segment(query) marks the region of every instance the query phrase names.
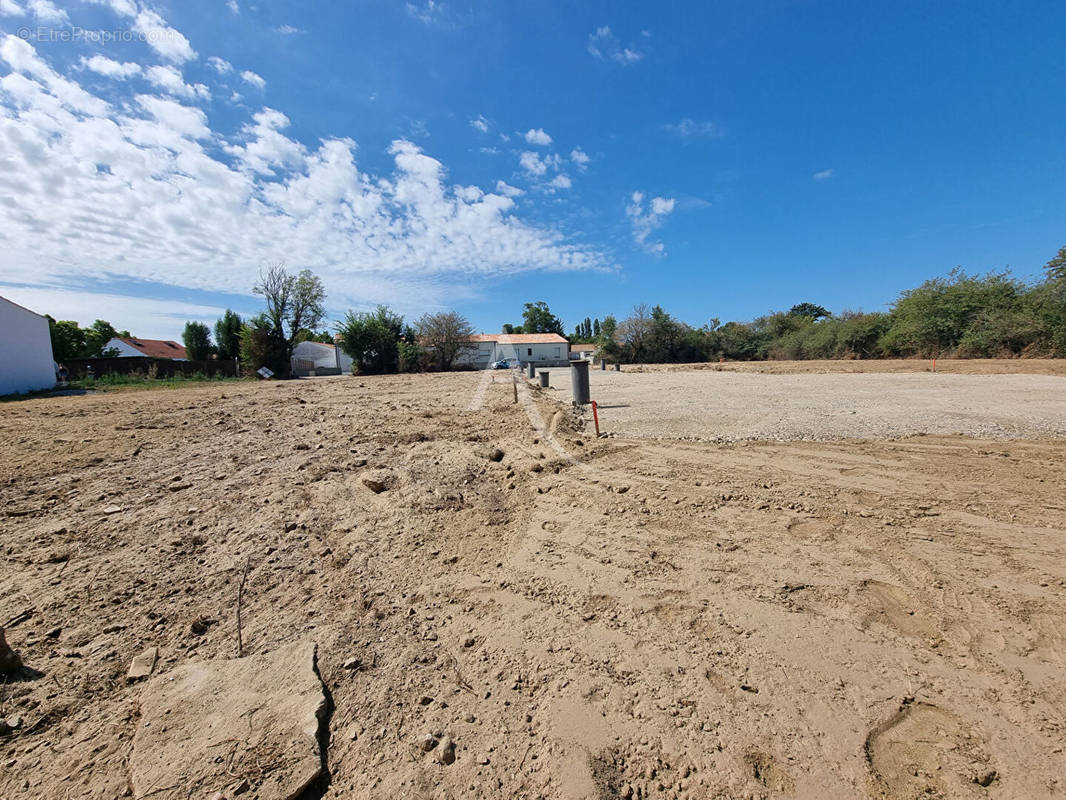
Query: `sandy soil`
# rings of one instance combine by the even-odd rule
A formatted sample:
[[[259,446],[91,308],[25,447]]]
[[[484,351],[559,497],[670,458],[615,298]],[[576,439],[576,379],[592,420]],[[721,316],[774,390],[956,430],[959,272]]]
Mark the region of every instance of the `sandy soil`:
[[[590,394],[598,404],[602,432],[639,437],[714,441],[769,440],[888,439],[927,434],[954,434],[993,439],[1066,437],[1066,377],[1041,374],[961,374],[920,372],[834,373],[706,371],[605,371],[590,369]],[[558,399],[572,398],[569,368],[548,373]]]
[[[327,741],[328,780],[307,797],[440,798],[1025,798],[1062,797],[1066,732],[1066,446],[1062,440],[1004,441],[925,437],[897,441],[715,444],[591,438],[545,394],[523,392],[514,406],[509,375],[458,374],[249,384],[34,400],[0,405],[0,623],[32,672],[2,686],[0,718],[22,718],[0,741],[0,798],[116,798],[128,790],[127,766],[145,684],[125,682],[129,660],[149,646],[160,647],[159,673],[195,661],[235,656],[237,583],[248,563],[243,609],[244,652],[264,655],[298,640],[318,643],[318,668],[332,698]],[[419,747],[427,732],[452,736],[458,758],[447,766]],[[166,789],[153,798],[208,797],[234,779],[223,775],[218,786]],[[247,797],[269,765],[258,764]]]

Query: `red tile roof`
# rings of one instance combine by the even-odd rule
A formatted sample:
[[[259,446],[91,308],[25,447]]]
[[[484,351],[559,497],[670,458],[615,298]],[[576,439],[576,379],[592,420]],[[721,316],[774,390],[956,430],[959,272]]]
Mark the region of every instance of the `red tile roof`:
[[[541,334],[474,334],[466,341],[475,342],[496,342],[502,344],[521,344],[554,343],[564,344],[568,341],[563,337],[555,333]]]
[[[569,349],[573,352],[586,352],[595,351],[598,346],[594,344],[571,344]]]
[[[156,358],[181,359],[188,359],[186,349],[181,345],[173,341],[144,339],[133,337],[118,337],[121,341],[139,351],[146,356]]]

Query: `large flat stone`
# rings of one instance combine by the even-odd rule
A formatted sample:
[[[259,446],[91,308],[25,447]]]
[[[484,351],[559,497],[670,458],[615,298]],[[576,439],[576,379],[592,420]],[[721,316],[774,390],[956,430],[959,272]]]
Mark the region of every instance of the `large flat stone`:
[[[141,700],[142,718],[136,732],[129,764],[133,797],[161,800],[211,797],[247,780],[251,796],[263,800],[293,800],[319,776],[322,765],[318,732],[327,708],[321,681],[315,669],[315,644],[297,643],[268,654],[230,660],[189,664],[157,677],[147,684]]]

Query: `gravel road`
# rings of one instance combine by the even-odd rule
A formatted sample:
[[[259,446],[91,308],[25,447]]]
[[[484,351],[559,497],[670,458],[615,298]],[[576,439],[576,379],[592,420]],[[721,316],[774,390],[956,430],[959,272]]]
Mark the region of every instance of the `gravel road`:
[[[592,396],[599,404],[601,431],[648,438],[723,441],[756,440],[791,440],[890,439],[919,434],[956,434],[1002,440],[1066,436],[1066,378],[1043,375],[874,374],[750,374],[704,371],[643,373],[602,371],[590,369]],[[569,369],[551,370],[551,383],[560,399],[571,398]]]

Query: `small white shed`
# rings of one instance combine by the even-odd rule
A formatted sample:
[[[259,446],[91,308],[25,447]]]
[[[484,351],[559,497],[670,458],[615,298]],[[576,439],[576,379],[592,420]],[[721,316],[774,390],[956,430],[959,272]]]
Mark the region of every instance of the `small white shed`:
[[[0,395],[54,388],[56,383],[55,364],[53,357],[48,319],[0,296]]]

